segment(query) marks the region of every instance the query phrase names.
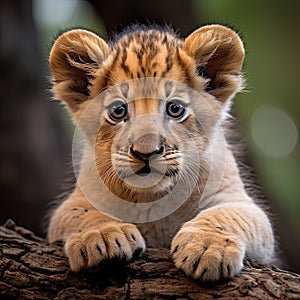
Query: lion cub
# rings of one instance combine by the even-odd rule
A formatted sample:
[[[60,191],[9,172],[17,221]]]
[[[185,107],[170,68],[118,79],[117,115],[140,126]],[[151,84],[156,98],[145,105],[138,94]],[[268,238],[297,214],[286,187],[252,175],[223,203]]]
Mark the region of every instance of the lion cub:
[[[244,48],[239,36],[229,28],[218,25],[210,25],[199,28],[183,40],[169,29],[138,26],[130,28],[110,42],[106,42],[94,33],[79,29],[66,32],[56,40],[50,54],[50,65],[54,77],[53,86],[55,98],[65,102],[84,140],[85,148],[77,174],[77,184],[72,194],[55,211],[51,219],[48,234],[50,242],[62,239],[65,243],[65,251],[73,271],[92,267],[104,260],[117,259],[128,261],[144,252],[147,245],[153,247],[170,247],[175,265],[193,278],[205,281],[212,281],[235,276],[242,270],[244,257],[249,256],[264,262],[271,260],[274,252],[274,240],[271,226],[267,216],[246,193],[235,161],[223,135],[222,125],[226,119],[231,99],[242,87],[241,71],[244,57]]]

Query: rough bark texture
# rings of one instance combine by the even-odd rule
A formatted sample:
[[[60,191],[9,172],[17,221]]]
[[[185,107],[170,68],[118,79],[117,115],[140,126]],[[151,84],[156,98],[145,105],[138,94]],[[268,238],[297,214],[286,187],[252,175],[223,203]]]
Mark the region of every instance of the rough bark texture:
[[[127,265],[122,265],[118,263],[103,264],[100,270],[93,270],[76,274],[69,271],[68,262],[63,252],[60,244],[50,245],[45,241],[24,228],[15,226],[14,222],[8,220],[0,229],[0,299],[7,299],[138,299],[243,299],[300,299],[300,275],[281,270],[274,266],[265,265],[252,260],[246,260],[244,269],[240,275],[229,281],[206,284],[193,282],[180,271],[175,268],[171,260],[167,249],[149,249],[143,257]]]

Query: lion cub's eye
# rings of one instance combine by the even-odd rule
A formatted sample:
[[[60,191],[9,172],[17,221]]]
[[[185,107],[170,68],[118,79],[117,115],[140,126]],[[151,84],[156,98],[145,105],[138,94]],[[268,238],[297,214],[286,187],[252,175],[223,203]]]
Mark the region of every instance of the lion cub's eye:
[[[111,120],[115,122],[119,122],[123,120],[127,115],[127,106],[124,102],[120,100],[115,100],[108,108],[108,115]]]
[[[169,102],[166,107],[166,111],[169,116],[175,119],[179,119],[183,117],[186,112],[186,108],[185,104],[184,104],[179,100],[173,100]]]

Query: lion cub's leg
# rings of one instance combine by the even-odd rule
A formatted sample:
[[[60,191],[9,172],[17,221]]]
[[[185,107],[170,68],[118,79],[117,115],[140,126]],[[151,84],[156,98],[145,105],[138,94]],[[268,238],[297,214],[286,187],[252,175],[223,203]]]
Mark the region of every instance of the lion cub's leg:
[[[271,227],[267,217],[261,209],[252,203],[230,203],[219,205],[205,210],[192,220],[184,224],[172,241],[171,250],[173,257],[176,266],[195,279],[199,279],[205,281],[213,281],[222,278],[229,278],[238,274],[242,268],[245,255],[267,262],[272,260],[274,240]]]
[[[49,241],[53,242],[57,240],[65,240],[65,252],[69,259],[71,270],[78,271],[84,268],[92,267],[107,259],[118,259],[128,261],[134,257],[140,255],[145,249],[145,244],[144,240],[136,226],[131,224],[119,222],[103,214],[91,206],[81,193],[76,190],[67,201],[61,204],[54,213],[51,219],[49,229]]]

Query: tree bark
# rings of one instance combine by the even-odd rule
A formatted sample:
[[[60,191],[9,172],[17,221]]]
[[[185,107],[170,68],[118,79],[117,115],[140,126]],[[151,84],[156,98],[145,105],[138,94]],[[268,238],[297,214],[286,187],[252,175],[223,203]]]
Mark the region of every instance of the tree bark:
[[[233,279],[215,283],[205,283],[194,282],[185,276],[183,272],[175,268],[170,257],[167,249],[148,249],[144,256],[126,265],[115,262],[104,263],[97,269],[76,273],[71,272],[61,244],[49,244],[43,239],[36,236],[26,229],[17,226],[9,219],[0,229],[0,299],[7,299],[139,299],[243,299],[300,299],[300,275],[279,269],[275,266],[265,265],[251,259],[245,260],[245,266],[241,274]]]

